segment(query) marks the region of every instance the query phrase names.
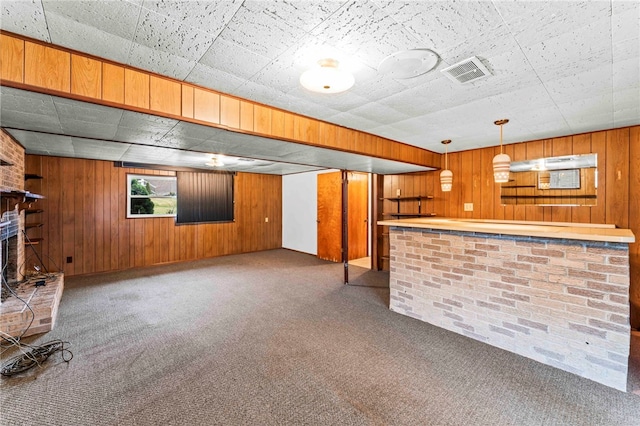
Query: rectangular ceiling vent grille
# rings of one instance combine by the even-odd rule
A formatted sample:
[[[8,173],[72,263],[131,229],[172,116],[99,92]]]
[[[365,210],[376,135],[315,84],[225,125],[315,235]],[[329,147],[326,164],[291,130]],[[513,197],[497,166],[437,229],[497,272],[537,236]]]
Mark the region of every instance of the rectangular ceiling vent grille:
[[[487,77],[491,74],[478,58],[476,56],[469,58],[440,71],[443,73],[450,79],[459,83],[464,84]]]

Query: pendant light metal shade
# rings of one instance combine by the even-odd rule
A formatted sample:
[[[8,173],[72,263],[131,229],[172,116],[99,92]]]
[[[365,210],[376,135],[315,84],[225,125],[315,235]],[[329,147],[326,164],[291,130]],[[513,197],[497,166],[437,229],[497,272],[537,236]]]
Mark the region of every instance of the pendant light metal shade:
[[[507,123],[508,123],[509,119],[501,119],[493,123],[500,126],[500,154],[496,155],[493,159],[493,165],[494,179],[495,183],[503,183],[509,181],[510,173],[510,166],[511,160],[508,155],[503,153],[502,148],[502,142],[503,138],[502,133],[502,126]]]
[[[441,188],[442,192],[450,192],[452,188],[453,177],[453,173],[448,169],[448,151],[447,147],[451,142],[451,140],[445,140],[440,143],[445,144],[445,168],[440,174],[440,178]]]

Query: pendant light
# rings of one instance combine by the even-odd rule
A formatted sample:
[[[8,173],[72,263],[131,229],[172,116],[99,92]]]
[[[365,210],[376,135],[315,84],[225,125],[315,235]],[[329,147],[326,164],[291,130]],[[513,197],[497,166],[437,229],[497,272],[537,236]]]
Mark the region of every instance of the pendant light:
[[[451,142],[451,140],[444,140],[441,142],[445,147],[445,168],[440,174],[440,178],[441,188],[442,192],[450,192],[452,187],[453,174],[448,168],[448,146]]]
[[[494,122],[494,124],[500,126],[500,154],[496,155],[493,159],[493,163],[494,179],[495,183],[501,183],[508,182],[510,174],[510,164],[511,160],[509,156],[503,153],[503,132],[502,128],[504,124],[508,123],[510,121],[507,119],[502,119]]]

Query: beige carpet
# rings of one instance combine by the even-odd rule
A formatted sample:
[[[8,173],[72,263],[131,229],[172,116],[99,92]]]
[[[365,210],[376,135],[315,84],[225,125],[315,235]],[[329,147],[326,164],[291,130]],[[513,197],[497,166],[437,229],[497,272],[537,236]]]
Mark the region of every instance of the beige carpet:
[[[67,278],[56,329],[36,339],[40,343],[57,337],[71,342],[74,358],[67,366],[56,353],[45,365],[22,376],[1,380],[0,421],[2,425],[533,425],[639,425],[640,396],[618,391],[387,310],[388,290],[342,285],[343,265],[324,262],[310,256],[286,250],[275,250],[89,277]],[[387,280],[387,274],[351,267],[351,282],[376,285]]]

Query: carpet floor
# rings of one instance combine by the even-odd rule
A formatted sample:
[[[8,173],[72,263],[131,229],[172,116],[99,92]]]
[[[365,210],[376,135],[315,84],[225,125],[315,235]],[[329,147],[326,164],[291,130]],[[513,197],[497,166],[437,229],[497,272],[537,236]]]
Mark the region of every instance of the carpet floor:
[[[41,366],[17,376],[0,380],[0,424],[7,425],[640,425],[640,395],[616,390],[388,310],[388,289],[377,288],[388,281],[388,274],[350,266],[352,286],[342,285],[343,266],[289,250],[273,250],[92,276],[66,278],[56,328],[45,335],[24,339],[29,343],[41,343],[57,338],[70,342],[74,357],[67,365],[57,353]],[[15,351],[5,351],[3,359],[15,355]],[[638,352],[633,361],[640,365]]]

